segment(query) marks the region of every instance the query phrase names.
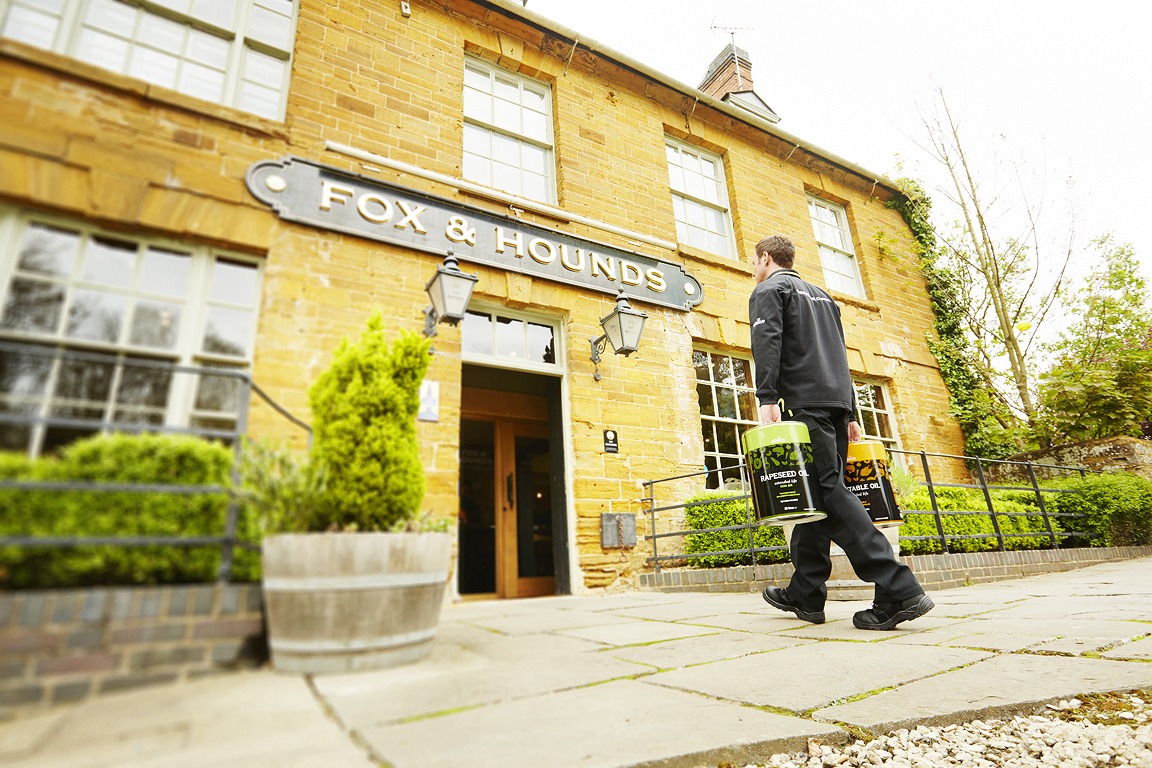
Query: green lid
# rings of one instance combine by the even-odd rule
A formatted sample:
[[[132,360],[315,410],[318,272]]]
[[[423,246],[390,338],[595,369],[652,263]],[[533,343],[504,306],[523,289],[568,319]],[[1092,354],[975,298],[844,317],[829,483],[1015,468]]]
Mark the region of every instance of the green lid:
[[[771,445],[785,443],[810,443],[808,428],[804,423],[797,421],[782,421],[771,424],[766,424],[747,430],[742,437],[744,453]]]

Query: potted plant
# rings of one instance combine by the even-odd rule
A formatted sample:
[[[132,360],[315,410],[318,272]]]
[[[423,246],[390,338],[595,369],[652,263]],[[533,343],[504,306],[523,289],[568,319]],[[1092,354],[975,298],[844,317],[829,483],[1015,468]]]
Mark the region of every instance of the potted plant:
[[[269,533],[263,543],[263,578],[272,665],[283,671],[314,673],[377,668],[419,659],[431,650],[448,575],[452,541],[444,526],[433,532],[419,514],[425,486],[415,426],[420,384],[429,365],[429,342],[412,332],[401,335],[391,346],[386,342],[382,317],[377,311],[356,343],[343,339],[329,367],[309,389],[315,439],[304,462],[266,445],[248,444],[244,465],[245,485]]]

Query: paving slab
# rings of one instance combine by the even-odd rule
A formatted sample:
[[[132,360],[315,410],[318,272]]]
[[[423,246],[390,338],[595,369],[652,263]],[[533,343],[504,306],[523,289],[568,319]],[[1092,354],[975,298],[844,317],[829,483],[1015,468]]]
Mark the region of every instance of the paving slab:
[[[830,621],[820,625],[805,623],[798,627],[778,632],[783,636],[821,640],[837,640],[867,643],[888,641],[934,630],[945,630],[954,626],[958,622],[948,619],[941,619],[928,616],[899,624],[893,630],[885,631],[862,630],[855,627],[850,619],[843,619],[836,621]]]
[[[773,612],[773,614],[741,612],[739,613],[729,613],[682,620],[680,623],[698,626],[720,628],[745,632],[764,633],[774,633],[785,629],[802,627],[808,624],[797,618]]]
[[[565,629],[627,623],[633,620],[612,614],[579,610],[542,610],[534,612],[525,612],[514,615],[491,617],[481,617],[469,620],[473,625],[511,635],[547,632]]]
[[[1089,652],[1097,652],[1112,645],[1117,641],[1113,638],[1089,637],[1075,637],[1069,636],[1041,644],[1032,650],[1039,652],[1061,653],[1074,656]]]
[[[1041,645],[1053,639],[1049,636],[989,633],[967,634],[945,641],[942,645],[953,647],[961,647],[1002,652],[1015,652]]]
[[[686,601],[628,609],[624,609],[613,611],[614,615],[638,619],[666,621],[678,621],[729,613],[746,601],[741,601],[734,606],[731,600],[722,601],[714,598],[699,598]]]
[[[1034,597],[1003,609],[997,615],[1002,618],[1019,619],[1051,619],[1064,618],[1082,620],[1098,620],[1104,618],[1112,620],[1152,621],[1152,596],[1072,595]]]
[[[984,618],[978,617],[927,632],[894,639],[893,642],[907,644],[942,644],[966,634],[981,634],[1028,635],[1052,638],[1093,636],[1097,637],[1112,638],[1112,642],[1128,641],[1145,635],[1152,631],[1152,625],[1138,622],[1091,620],[1014,619]]]
[[[550,768],[694,768],[728,761],[739,765],[766,760],[774,753],[800,750],[811,736],[832,743],[846,741],[847,733],[827,724],[765,712],[682,692],[628,680],[562,692],[452,714],[444,717],[357,731],[393,768],[507,768],[511,766],[546,766]]]
[[[641,679],[643,683],[666,686],[759,706],[769,706],[800,712],[826,705],[832,701],[915,680],[987,658],[990,654],[971,650],[832,642],[820,642],[772,652],[651,675]]]
[[[702,635],[720,634],[728,631],[712,627],[705,627],[667,622],[645,621],[635,621],[630,623],[559,631],[559,635],[592,641],[610,646],[624,646],[651,643]]]
[[[741,632],[728,632],[720,634],[681,639],[647,645],[609,649],[602,652],[617,658],[663,670],[680,668],[792,647],[813,641]]]
[[[975,718],[1004,717],[1012,714],[1033,712],[1045,703],[1080,694],[1152,686],[1152,664],[1042,655],[1001,655],[984,662],[904,685],[858,701],[818,710],[812,716],[822,721],[847,723],[877,733],[921,724],[939,726],[968,721]]]
[[[490,704],[608,681],[649,671],[647,667],[596,652],[584,652],[505,660],[488,659],[482,664],[472,666],[415,664],[370,672],[314,677],[314,685],[344,723],[350,727],[371,726],[463,708]]]
[[[69,710],[53,724],[30,749],[4,755],[5,768],[179,768],[277,766],[292,768],[371,768],[374,764],[324,712],[303,678],[256,671],[92,700]],[[17,721],[0,727],[0,743],[11,743],[4,731],[29,728],[30,721]]]
[[[937,593],[933,593],[932,597],[935,605],[931,612],[932,617],[957,618],[964,618],[987,615],[1004,610],[1004,605],[986,602],[961,602],[951,603],[945,602],[939,598]]]
[[[1136,659],[1141,660],[1152,659],[1152,638],[1146,638],[1137,641],[1125,644],[1117,648],[1104,652],[1102,655],[1107,658],[1124,659]]]

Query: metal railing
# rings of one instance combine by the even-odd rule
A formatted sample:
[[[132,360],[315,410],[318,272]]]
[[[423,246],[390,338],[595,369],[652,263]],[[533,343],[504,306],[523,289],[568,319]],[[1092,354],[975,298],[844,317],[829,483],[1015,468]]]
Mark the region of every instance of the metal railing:
[[[252,393],[279,414],[306,432],[309,448],[312,436],[311,427],[287,411],[254,382],[249,372],[231,368],[190,366],[124,355],[82,351],[29,343],[0,341],[0,352],[79,362],[94,365],[153,370],[169,374],[168,393],[177,374],[194,376],[193,384],[199,382],[201,377],[236,380],[236,406],[233,429],[205,428],[116,420],[117,407],[104,407],[113,419],[76,418],[51,415],[52,408],[45,409],[50,415],[0,411],[0,429],[8,425],[29,427],[60,428],[96,433],[122,432],[131,433],[147,432],[194,435],[229,442],[234,450],[230,476],[233,489],[238,487],[241,439],[247,432]],[[116,492],[185,495],[228,495],[229,499],[223,533],[218,536],[104,536],[97,537],[0,536],[0,546],[43,547],[110,546],[165,546],[186,547],[219,546],[221,555],[217,581],[228,582],[232,575],[235,548],[239,547],[259,551],[259,545],[242,541],[236,536],[240,505],[232,489],[217,485],[139,484],[70,481],[52,482],[15,480],[0,480],[0,490]],[[109,398],[117,390],[109,384]],[[39,403],[48,402],[48,397],[39,397]]]
[[[999,551],[1006,551],[1005,539],[1012,537],[1047,537],[1049,546],[1057,550],[1061,538],[1090,536],[1090,533],[1059,531],[1052,526],[1052,518],[1083,517],[1072,513],[1049,512],[1044,499],[1045,493],[1079,493],[1069,489],[1041,487],[1035,469],[1076,473],[1082,478],[1088,473],[1103,474],[1097,470],[1057,465],[985,459],[974,457],[890,449],[890,453],[918,457],[923,476],[916,484],[927,489],[932,510],[902,510],[903,515],[933,515],[938,533],[931,536],[900,536],[899,541],[938,540],[943,552],[950,553],[950,540],[996,538]],[[740,464],[643,482],[646,493],[640,500],[645,506],[644,513],[649,516],[649,532],[643,539],[652,542],[652,555],[645,560],[659,572],[661,562],[680,561],[707,557],[748,555],[755,566],[758,554],[786,550],[788,546],[756,547],[754,540],[754,530],[770,523],[754,520],[750,493],[742,491],[750,487],[745,464],[741,459]],[[746,523],[719,527],[657,532],[657,514],[730,501],[744,501]],[[734,469],[740,470],[741,493],[692,502],[657,505],[657,485],[715,475],[720,479]],[[747,530],[749,544],[748,548],[659,555],[659,540],[734,530]],[[988,509],[978,510],[942,511],[936,494],[936,488],[958,488],[982,491]],[[975,466],[978,483],[940,483],[932,480],[929,457],[968,463]],[[996,512],[991,491],[1029,491],[1035,495],[1038,512]],[[977,515],[990,517],[994,534],[954,534],[944,532],[944,515],[951,516]],[[989,485],[984,470],[985,465],[1000,465],[1025,468],[1030,485]],[[1041,517],[1044,522],[1044,531],[1022,532],[1003,532],[1000,523],[1002,517]]]

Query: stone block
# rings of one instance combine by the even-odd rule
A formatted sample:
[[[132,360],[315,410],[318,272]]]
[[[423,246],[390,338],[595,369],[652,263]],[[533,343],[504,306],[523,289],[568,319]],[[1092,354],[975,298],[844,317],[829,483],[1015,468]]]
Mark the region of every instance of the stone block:
[[[101,629],[91,628],[79,630],[68,633],[65,644],[68,649],[85,649],[98,647],[102,644],[103,633]]]
[[[100,621],[104,618],[105,608],[108,602],[108,592],[101,590],[91,592],[87,595],[81,617],[81,621],[86,622],[95,622]]]
[[[195,589],[193,595],[193,604],[192,611],[193,615],[207,615],[211,614],[214,600],[215,587],[211,586],[202,586]]]
[[[8,689],[0,689],[0,706],[18,706],[32,704],[41,701],[44,696],[44,688],[40,685],[27,685],[16,688]]]
[[[249,613],[259,613],[262,609],[263,604],[262,595],[262,588],[258,585],[248,585],[245,591],[245,610]]]
[[[14,598],[10,596],[0,596],[0,629],[7,626],[13,614]]]
[[[169,624],[152,624],[136,626],[121,627],[112,629],[110,641],[113,645],[133,644],[176,641],[183,640],[187,636],[188,626],[182,623],[171,623]]]
[[[58,594],[52,609],[51,622],[57,624],[72,622],[78,601],[78,595],[65,593],[63,594]]]
[[[188,646],[140,651],[132,654],[127,665],[131,671],[139,671],[148,670],[156,667],[185,665],[201,662],[205,659],[208,650],[203,646]]]
[[[249,618],[247,619],[223,619],[195,623],[192,635],[193,639],[205,639],[229,637],[244,637],[263,633],[263,620],[259,618]]]
[[[21,612],[20,621],[20,625],[26,627],[33,626],[37,626],[41,623],[47,602],[47,596],[34,594],[25,596]]]
[[[119,654],[88,654],[44,659],[38,663],[36,672],[39,676],[100,672],[116,669],[119,664],[120,658]]]
[[[0,653],[17,653],[46,652],[55,649],[58,643],[59,637],[56,633],[48,632],[25,631],[23,632],[10,632],[0,633]]]
[[[240,658],[242,647],[242,643],[235,641],[224,641],[215,643],[212,647],[211,658],[212,663],[228,665],[236,663]]]
[[[141,618],[151,618],[159,616],[162,593],[157,588],[143,593],[140,597],[138,616]]]
[[[88,696],[92,688],[92,681],[87,680],[73,682],[61,683],[54,687],[52,693],[51,700],[53,704],[58,704],[71,702],[80,700]]]
[[[110,618],[114,620],[121,620],[130,618],[134,595],[132,590],[115,590],[112,594],[112,605]]]
[[[0,662],[0,680],[18,678],[23,676],[26,668],[26,663],[22,661],[8,661],[4,662]]]
[[[243,588],[240,586],[232,584],[227,584],[220,588],[220,596],[219,615],[226,615],[234,614],[239,611],[241,596]]]
[[[178,673],[171,672],[167,673],[160,673],[133,675],[118,677],[107,678],[101,681],[99,687],[100,693],[104,693],[128,690],[164,683],[174,682],[178,677]]]
[[[173,588],[169,591],[168,608],[167,615],[171,617],[187,615],[190,589],[182,587]]]

